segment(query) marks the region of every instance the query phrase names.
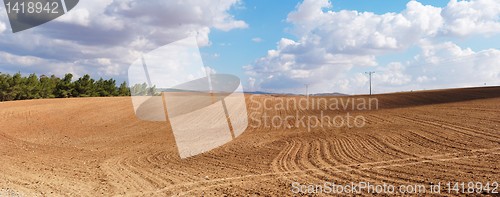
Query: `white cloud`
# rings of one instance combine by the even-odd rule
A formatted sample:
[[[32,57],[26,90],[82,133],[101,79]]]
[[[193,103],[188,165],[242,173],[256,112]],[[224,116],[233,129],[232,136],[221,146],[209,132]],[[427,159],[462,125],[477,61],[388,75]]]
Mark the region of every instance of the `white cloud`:
[[[425,83],[431,81],[435,81],[436,79],[436,77],[430,78],[426,76],[419,76],[416,81],[416,82],[421,83]]]
[[[277,50],[269,50],[267,56],[259,59],[252,65],[247,66],[244,68],[248,76],[255,78],[255,84],[267,91],[276,91],[293,92],[296,88],[300,88],[305,84],[325,83],[336,76],[351,69],[352,65],[357,65],[372,66],[377,65],[373,56],[357,56],[342,54],[329,54],[324,49],[313,48],[294,41],[289,39],[282,39],[278,44]]]
[[[78,66],[72,63],[62,63],[58,61],[45,59],[37,57],[31,56],[21,56],[15,55],[5,52],[0,51],[0,59],[4,65],[14,65],[7,68],[3,67],[3,69],[6,69],[12,73],[17,72],[22,72],[23,74],[40,73],[47,75],[56,74],[54,75],[62,76],[69,72],[75,74],[75,77],[79,77],[86,73],[89,73],[89,65],[82,66]],[[48,65],[43,67],[39,65]]]
[[[2,33],[6,30],[6,26],[5,23],[4,23],[0,21],[0,33]]]
[[[410,45],[417,41],[422,37],[436,34],[442,24],[441,9],[430,6],[425,6],[420,3],[415,1],[411,1],[407,4],[407,8],[401,13],[390,13],[379,15],[373,13],[343,10],[338,12],[328,11],[322,11],[332,5],[326,0],[319,1],[309,0],[305,0],[294,12],[290,13],[287,20],[294,25],[296,34],[301,37],[301,42],[305,44],[314,45],[322,45],[328,52],[335,53],[369,54],[378,53],[383,53],[388,51],[405,49]]]
[[[426,76],[417,81],[421,87],[426,86],[446,87],[446,85],[465,86],[479,86],[485,83],[492,84],[498,84],[500,81],[500,68],[497,63],[500,62],[500,50],[494,49],[487,49],[476,52],[468,48],[462,48],[455,44],[450,42],[435,44],[428,42],[421,43],[422,54],[416,56],[414,61],[410,64],[413,76]]]
[[[4,8],[2,7],[4,6],[0,6],[0,36],[3,32],[7,32],[5,30],[7,29],[8,19]]]
[[[248,91],[254,91],[255,89],[255,82],[256,82],[254,78],[250,77],[248,79]]]
[[[399,13],[373,14],[375,13],[343,10],[339,11],[331,11],[332,5],[328,0],[305,0],[288,15],[287,21],[293,25],[292,31],[298,39],[294,40],[282,38],[277,44],[276,49],[269,50],[266,56],[258,59],[252,64],[244,67],[247,75],[252,78],[257,89],[281,92],[294,92],[306,83],[311,84],[313,91],[323,92],[344,91],[348,93],[364,93],[367,80],[361,73],[367,70],[377,70],[374,80],[377,85],[382,86],[379,91],[395,91],[422,88],[437,84],[449,87],[476,84],[471,81],[479,79],[499,83],[498,69],[493,66],[486,66],[488,61],[498,60],[500,56],[495,49],[475,52],[470,49],[463,49],[451,42],[439,43],[446,39],[458,36],[487,35],[500,32],[499,24],[500,14],[500,1],[493,0],[453,1],[443,8],[424,5],[416,1],[408,2],[405,9]],[[376,59],[381,55],[401,54],[411,47],[420,47],[423,53],[408,62],[396,62],[380,65]],[[453,72],[462,73],[453,77],[445,76],[444,59],[457,60]],[[464,21],[470,23],[467,30],[463,30]],[[465,77],[472,72],[476,73],[472,76]],[[473,71],[479,68],[485,72]],[[423,67],[422,62],[429,65]],[[479,12],[484,8],[485,13]],[[481,59],[475,58],[482,55]]]
[[[148,1],[132,0],[83,0],[72,10],[67,14],[55,20],[35,28],[14,34],[5,32],[0,35],[0,50],[17,58],[34,57],[46,60],[30,67],[24,67],[22,71],[29,72],[36,71],[41,74],[53,72],[54,67],[46,64],[66,65],[71,63],[66,72],[78,71],[85,72],[97,77],[101,75],[124,79],[128,67],[141,53],[192,35],[197,35],[199,46],[210,46],[209,35],[212,29],[218,29],[224,31],[240,28],[245,28],[249,26],[243,21],[235,19],[228,11],[238,4],[240,0],[221,0],[216,3],[209,0],[173,0],[169,1],[155,0]],[[0,30],[8,19],[4,11],[0,9]],[[15,70],[18,65],[12,64],[3,65],[0,71],[4,70]],[[57,69],[64,70],[63,66]],[[1,63],[6,63],[1,58]]]
[[[375,82],[376,80],[378,84],[391,86],[392,85],[405,85],[412,81],[412,77],[409,75],[405,73],[405,68],[406,69],[404,65],[398,62],[395,62],[388,64],[386,68],[385,66],[372,76]]]
[[[72,10],[66,14],[60,17],[62,18],[58,19],[59,21],[72,24],[77,24],[83,26],[88,26],[90,23],[90,14],[88,10],[83,8],[81,9],[76,9]]]
[[[451,35],[466,36],[473,34],[492,34],[500,32],[500,2],[497,0],[485,0],[463,1],[451,0],[443,10],[442,15],[445,20],[445,25],[443,28],[443,33]]]
[[[252,41],[258,43],[263,42],[263,39],[259,37],[254,37],[256,38],[252,38]]]
[[[229,10],[239,2],[238,0],[223,0],[216,3],[208,0],[201,1],[197,0],[181,0],[163,1],[159,0],[151,1],[129,0],[114,0],[106,9],[106,14],[113,16],[119,16],[125,19],[135,19],[133,20],[127,20],[128,23],[136,23],[141,26],[150,26],[167,28],[177,27],[186,25],[193,26],[210,26],[220,30],[227,31],[238,28],[245,28],[249,26],[243,21],[234,19],[234,17],[227,12]]]

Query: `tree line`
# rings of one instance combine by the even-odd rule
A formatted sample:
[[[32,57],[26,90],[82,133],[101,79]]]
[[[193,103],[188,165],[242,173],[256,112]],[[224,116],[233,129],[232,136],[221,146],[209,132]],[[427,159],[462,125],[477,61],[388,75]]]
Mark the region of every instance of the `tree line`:
[[[42,75],[39,77],[35,74],[31,74],[28,76],[23,76],[19,73],[12,75],[0,73],[0,101],[24,100],[31,99],[54,98],[87,97],[101,97],[124,96],[130,96],[130,90],[125,81],[118,86],[113,78],[106,80],[101,78],[97,80],[92,79],[89,75],[85,75],[73,81],[73,75],[69,73],[65,75],[62,79],[55,76],[56,75],[48,76]]]

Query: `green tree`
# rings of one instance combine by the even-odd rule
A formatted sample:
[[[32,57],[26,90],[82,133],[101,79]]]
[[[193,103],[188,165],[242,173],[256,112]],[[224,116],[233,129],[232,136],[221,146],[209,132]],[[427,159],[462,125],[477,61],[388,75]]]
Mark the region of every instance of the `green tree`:
[[[10,94],[9,98],[12,100],[20,100],[22,95],[23,83],[23,78],[20,73],[15,73],[9,81],[10,86],[8,89],[9,94]]]
[[[142,96],[151,95],[151,91],[147,84],[145,83],[141,83],[143,84],[135,84],[135,85],[131,87],[130,92],[131,90],[132,95],[137,96]]]
[[[102,78],[101,78],[95,82],[94,91],[93,95],[91,95],[97,97],[99,96],[104,97],[109,96],[109,94],[105,89],[105,80]]]
[[[118,96],[118,91],[116,83],[116,80],[115,80],[111,78],[111,79],[106,80],[105,83],[105,90],[108,92],[109,96]]]
[[[73,88],[74,85],[73,85],[72,81],[73,75],[69,73],[67,74],[66,74],[64,78],[57,83],[56,88],[55,94],[57,98],[68,98],[72,96]]]
[[[40,98],[40,94],[41,88],[40,83],[36,74],[30,74],[28,78],[23,78],[23,83],[21,87],[22,87],[20,99],[24,100],[25,99],[38,99]]]
[[[56,87],[60,80],[60,79],[53,75],[50,78],[44,75],[40,76],[40,97],[43,98],[54,98],[56,97],[55,92],[56,94]]]
[[[10,84],[11,76],[7,74],[4,74],[0,73],[0,101],[6,101],[11,100],[14,98],[10,98]]]
[[[69,73],[65,75],[63,79],[61,79],[53,75],[49,77],[42,75],[38,78],[37,74],[31,74],[27,77],[24,77],[19,73],[12,75],[0,73],[0,101],[6,101],[32,99],[47,98],[58,98],[81,97],[91,97],[126,96],[130,96],[131,92],[125,81],[118,88],[116,85],[116,80],[112,79],[105,80],[101,78],[97,81],[91,78],[90,75],[86,75],[73,82],[73,75]],[[148,87],[146,83],[134,85],[134,90],[139,92],[139,95],[153,95],[156,91],[156,87]]]
[[[74,88],[72,92],[72,96],[77,97],[89,97],[93,95],[94,93],[94,81],[88,74],[85,75],[74,82]]]
[[[127,82],[124,82],[119,86],[118,91],[118,96],[130,96],[130,89],[128,87]]]

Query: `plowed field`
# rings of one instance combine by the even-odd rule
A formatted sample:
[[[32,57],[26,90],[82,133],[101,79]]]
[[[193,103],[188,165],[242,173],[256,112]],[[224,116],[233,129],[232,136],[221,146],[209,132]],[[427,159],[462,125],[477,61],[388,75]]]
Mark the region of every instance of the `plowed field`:
[[[88,196],[103,195],[154,196],[179,195],[194,196],[209,195],[266,195],[271,196],[300,195],[292,192],[292,183],[321,184],[332,181],[338,184],[368,182],[372,184],[413,185],[426,185],[462,182],[500,182],[500,87],[492,87],[389,94],[372,96],[340,97],[323,97],[344,99],[353,98],[378,98],[379,108],[375,110],[355,110],[349,109],[331,110],[326,107],[306,110],[289,107],[285,109],[267,109],[263,107],[256,107],[257,103],[273,106],[280,98],[297,99],[301,97],[263,95],[253,96],[247,95],[249,126],[246,132],[231,142],[209,152],[185,159],[180,159],[169,122],[150,122],[138,120],[135,116],[130,98],[90,98],[37,100],[0,103],[0,194],[14,193],[24,196]],[[366,120],[365,125],[359,128],[339,127],[292,128],[284,127],[275,128],[256,124],[256,120],[263,120],[262,114],[273,116],[319,115],[320,113],[332,115],[349,113],[354,116],[363,116]],[[453,196],[442,184],[440,195]],[[290,119],[288,123],[292,125],[294,120]]]

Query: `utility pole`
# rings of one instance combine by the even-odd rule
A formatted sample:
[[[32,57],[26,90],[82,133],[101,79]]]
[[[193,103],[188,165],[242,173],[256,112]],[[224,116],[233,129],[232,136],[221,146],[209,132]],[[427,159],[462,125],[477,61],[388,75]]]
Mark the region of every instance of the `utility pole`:
[[[309,84],[305,84],[306,90],[306,97],[309,98],[308,90]]]
[[[369,81],[370,91],[370,95],[372,95],[372,75],[376,72],[373,71],[369,71],[371,72],[366,72],[364,73],[369,75]]]

